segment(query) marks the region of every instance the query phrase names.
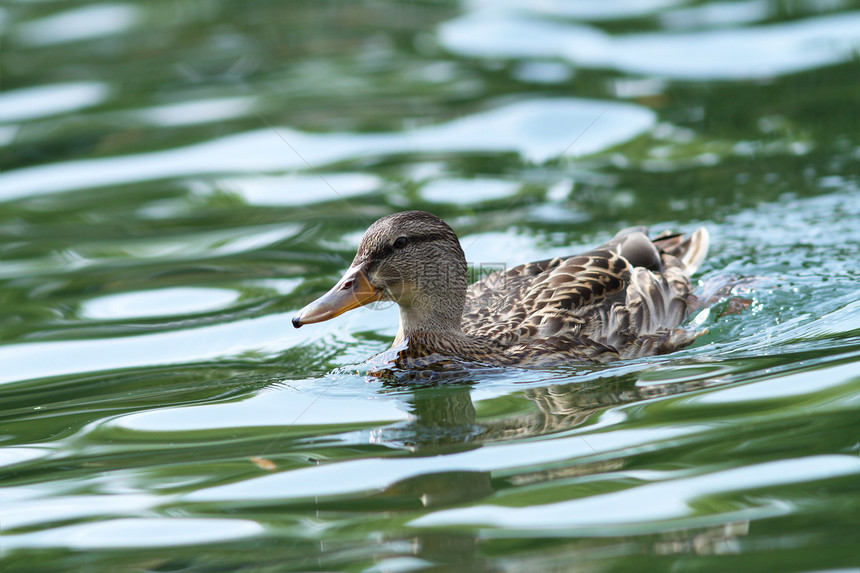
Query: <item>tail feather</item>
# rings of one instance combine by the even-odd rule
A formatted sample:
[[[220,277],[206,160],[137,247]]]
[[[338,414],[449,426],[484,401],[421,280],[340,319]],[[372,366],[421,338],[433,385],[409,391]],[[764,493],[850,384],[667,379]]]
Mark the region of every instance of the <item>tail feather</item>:
[[[665,235],[658,236],[654,241],[661,252],[671,255],[679,260],[684,275],[690,277],[697,271],[706,257],[709,246],[709,235],[705,227],[701,227],[686,237],[679,234]]]
[[[684,266],[684,271],[687,276],[693,275],[698,269],[706,258],[709,246],[709,234],[703,226],[692,233],[687,241],[689,245],[685,252],[680,258]]]

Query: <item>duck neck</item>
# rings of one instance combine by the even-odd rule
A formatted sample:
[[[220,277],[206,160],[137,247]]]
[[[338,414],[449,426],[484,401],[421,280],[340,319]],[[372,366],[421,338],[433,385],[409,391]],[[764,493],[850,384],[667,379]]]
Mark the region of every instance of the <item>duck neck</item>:
[[[462,336],[461,326],[462,316],[465,304],[465,287],[447,292],[442,296],[427,295],[415,298],[409,305],[400,304],[400,326],[394,342],[395,345],[414,337],[419,333],[431,333],[437,335],[447,335]]]

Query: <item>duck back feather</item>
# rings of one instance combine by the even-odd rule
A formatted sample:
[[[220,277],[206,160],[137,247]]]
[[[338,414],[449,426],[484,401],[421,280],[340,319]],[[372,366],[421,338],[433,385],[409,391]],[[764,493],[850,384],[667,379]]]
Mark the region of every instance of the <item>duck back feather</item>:
[[[689,278],[705,257],[708,244],[708,233],[703,227],[687,237],[664,234],[651,241],[642,227],[622,230],[604,245],[581,255],[529,263],[492,274],[469,287],[462,327],[465,334],[492,340],[504,347],[507,355],[516,356],[519,362],[557,362],[565,357],[601,361],[668,352],[690,344],[697,335],[677,328],[686,317],[691,290]]]

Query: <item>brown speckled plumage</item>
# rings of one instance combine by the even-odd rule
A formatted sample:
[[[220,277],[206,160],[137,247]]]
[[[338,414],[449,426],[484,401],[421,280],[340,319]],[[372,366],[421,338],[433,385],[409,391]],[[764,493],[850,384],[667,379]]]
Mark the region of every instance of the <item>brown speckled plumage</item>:
[[[692,343],[696,334],[677,328],[686,317],[691,289],[689,278],[705,257],[708,245],[708,233],[702,228],[686,237],[665,234],[649,241],[643,228],[625,229],[604,245],[581,255],[529,263],[490,275],[467,287],[465,257],[455,234],[448,225],[430,213],[411,211],[387,216],[374,223],[364,235],[351,268],[362,269],[379,295],[377,300],[392,300],[400,304],[401,326],[391,350],[385,355],[401,367],[426,367],[452,360],[499,366],[533,366],[602,361],[669,352]],[[302,325],[300,313],[293,322]]]

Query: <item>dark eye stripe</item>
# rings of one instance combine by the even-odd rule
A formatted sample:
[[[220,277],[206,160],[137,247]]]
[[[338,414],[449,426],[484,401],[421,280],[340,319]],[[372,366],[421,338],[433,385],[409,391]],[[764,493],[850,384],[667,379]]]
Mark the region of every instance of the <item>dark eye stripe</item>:
[[[440,240],[443,241],[451,239],[449,235],[438,233],[429,233],[429,234],[410,236],[407,241],[409,245],[413,245],[421,243]],[[370,261],[368,267],[368,271],[374,267],[375,267],[378,261],[391,255],[396,250],[392,245],[388,244],[371,254],[368,258]]]

